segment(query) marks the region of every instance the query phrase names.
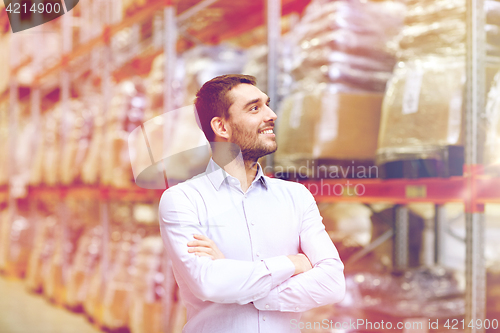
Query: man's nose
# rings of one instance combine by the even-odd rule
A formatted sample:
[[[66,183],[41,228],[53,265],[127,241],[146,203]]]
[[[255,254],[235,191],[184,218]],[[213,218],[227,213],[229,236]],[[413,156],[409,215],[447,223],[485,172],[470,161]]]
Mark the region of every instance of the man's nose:
[[[274,121],[277,119],[277,116],[275,112],[268,106],[266,106],[268,111],[268,112],[267,116]]]

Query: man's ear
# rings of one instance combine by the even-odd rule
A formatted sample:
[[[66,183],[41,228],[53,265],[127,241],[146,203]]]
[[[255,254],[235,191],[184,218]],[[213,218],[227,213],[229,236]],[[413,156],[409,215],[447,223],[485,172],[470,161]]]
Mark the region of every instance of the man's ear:
[[[213,131],[214,131],[215,135],[226,139],[229,139],[229,129],[227,121],[220,117],[213,117],[210,123]]]

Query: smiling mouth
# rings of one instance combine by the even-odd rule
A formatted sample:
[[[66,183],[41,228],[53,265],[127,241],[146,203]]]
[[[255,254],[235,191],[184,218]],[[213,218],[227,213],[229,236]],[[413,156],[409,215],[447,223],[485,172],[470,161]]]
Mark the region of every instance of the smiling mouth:
[[[268,129],[266,130],[258,132],[261,134],[274,134],[272,129]]]

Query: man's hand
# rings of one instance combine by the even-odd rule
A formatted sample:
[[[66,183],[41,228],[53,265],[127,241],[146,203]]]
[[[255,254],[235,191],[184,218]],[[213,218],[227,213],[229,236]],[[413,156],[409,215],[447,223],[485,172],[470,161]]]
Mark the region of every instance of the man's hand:
[[[221,251],[218,248],[214,242],[206,236],[196,234],[192,236],[197,240],[187,242],[188,248],[188,252],[193,253],[198,256],[209,256],[212,260],[219,259],[223,259],[225,258]]]
[[[287,256],[292,262],[293,263],[295,267],[295,271],[294,275],[296,275],[307,271],[311,269],[312,269],[312,265],[310,261],[307,257],[307,256],[301,253],[300,253],[296,255],[291,255]]]

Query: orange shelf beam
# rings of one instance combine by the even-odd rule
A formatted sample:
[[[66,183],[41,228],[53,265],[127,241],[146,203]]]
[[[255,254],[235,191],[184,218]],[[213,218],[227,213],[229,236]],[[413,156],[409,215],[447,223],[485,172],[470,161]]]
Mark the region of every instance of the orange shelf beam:
[[[317,201],[327,202],[346,201],[371,203],[378,202],[389,202],[401,204],[407,204],[411,202],[430,202],[440,204],[451,202],[458,202],[463,203],[470,199],[466,177],[453,177],[447,178],[395,179],[388,180],[374,179],[329,179],[300,181],[305,186],[309,189]],[[84,198],[90,197],[107,198],[112,200],[139,201],[159,199],[164,190],[150,190],[137,187],[129,188],[115,188],[103,186],[83,186],[58,187],[38,186],[29,188],[29,194],[37,196],[62,196],[69,195]],[[476,195],[475,202],[479,204],[492,203],[500,203],[500,178],[481,176],[476,179]],[[6,189],[0,190],[0,195],[7,193]]]

